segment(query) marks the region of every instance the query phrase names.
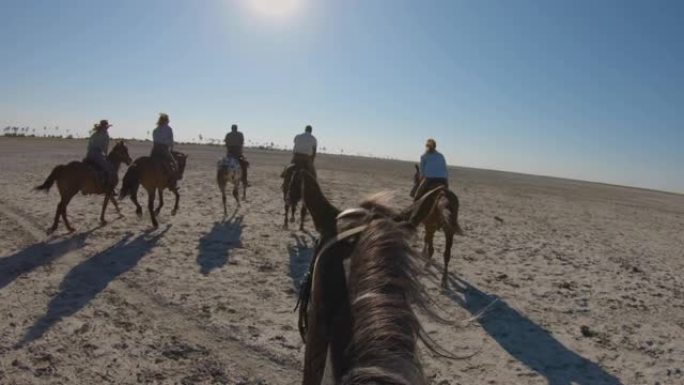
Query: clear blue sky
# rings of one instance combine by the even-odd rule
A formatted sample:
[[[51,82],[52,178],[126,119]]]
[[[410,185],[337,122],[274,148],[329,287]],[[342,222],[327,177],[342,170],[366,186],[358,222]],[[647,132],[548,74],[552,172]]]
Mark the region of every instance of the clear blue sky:
[[[414,159],[421,154],[425,138],[433,136],[451,164],[575,178],[684,192],[684,1],[621,1],[357,0],[0,0],[0,125],[59,126],[84,133],[99,118],[111,119],[113,136],[144,137],[153,126],[158,112],[169,112],[178,138],[219,137],[236,121],[250,140],[286,144],[310,122],[322,145],[330,150]]]

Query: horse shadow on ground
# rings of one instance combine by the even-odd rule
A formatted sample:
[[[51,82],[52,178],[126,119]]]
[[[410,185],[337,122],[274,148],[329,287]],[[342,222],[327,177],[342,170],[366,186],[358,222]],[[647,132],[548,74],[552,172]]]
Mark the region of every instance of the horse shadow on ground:
[[[316,239],[311,233],[304,233],[307,235],[305,236],[293,233],[291,235],[295,243],[292,245],[288,245],[289,261],[289,276],[291,277],[295,290],[299,292],[302,281],[309,270],[310,264],[313,258]]]
[[[622,385],[621,381],[597,364],[585,358],[566,347],[547,330],[533,321],[498,297],[484,292],[464,280],[449,276],[450,287],[458,289],[447,289],[446,294],[449,298],[472,314],[488,335],[494,339],[505,351],[530,369],[546,378],[549,385]]]
[[[54,242],[43,241],[30,246],[13,254],[0,259],[0,290],[8,285],[19,277],[32,271],[42,266],[47,265],[64,255],[72,251],[79,249],[85,245],[85,241],[92,231],[86,232],[64,238]]]
[[[223,267],[229,260],[231,250],[242,247],[241,239],[243,228],[243,216],[233,216],[228,219],[214,224],[210,232],[200,238],[198,247],[199,251],[196,261],[200,268],[200,272],[206,276],[215,269]]]
[[[152,235],[150,231],[144,233],[131,240],[132,234],[128,233],[119,241],[105,250],[94,255],[73,268],[64,278],[60,286],[60,292],[49,302],[47,313],[33,324],[16,347],[20,347],[40,338],[52,327],[62,319],[73,315],[82,309],[114,280],[122,274],[134,268],[144,256],[148,254],[155,246],[160,238],[168,231],[168,227],[159,233]]]

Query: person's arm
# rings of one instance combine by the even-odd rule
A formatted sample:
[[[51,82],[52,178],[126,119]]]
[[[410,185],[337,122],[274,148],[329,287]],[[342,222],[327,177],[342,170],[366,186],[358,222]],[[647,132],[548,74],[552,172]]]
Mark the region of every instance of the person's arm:
[[[315,158],[317,153],[317,141],[314,137],[313,149],[312,154],[312,158]]]
[[[240,132],[239,135],[239,145],[241,148],[244,147],[244,134]]]
[[[425,172],[426,156],[424,155],[422,155],[420,159],[420,176],[421,178],[424,177]]]
[[[170,143],[169,148],[172,149],[173,149],[174,145],[174,137],[173,132],[171,128],[169,128],[169,133]]]

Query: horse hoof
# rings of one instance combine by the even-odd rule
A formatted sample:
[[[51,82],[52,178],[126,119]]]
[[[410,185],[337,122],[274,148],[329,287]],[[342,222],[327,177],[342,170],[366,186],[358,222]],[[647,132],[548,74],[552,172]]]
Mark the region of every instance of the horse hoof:
[[[69,233],[73,233],[77,230],[75,228],[68,228]]]
[[[106,220],[102,219],[100,221],[100,225],[104,226],[105,225],[108,223]]]
[[[46,234],[49,235],[51,235],[56,229],[55,227],[51,227],[46,230]]]
[[[172,216],[175,216],[177,214],[177,210],[174,209],[171,213]]]
[[[136,214],[139,218],[143,216],[142,210],[136,210]]]

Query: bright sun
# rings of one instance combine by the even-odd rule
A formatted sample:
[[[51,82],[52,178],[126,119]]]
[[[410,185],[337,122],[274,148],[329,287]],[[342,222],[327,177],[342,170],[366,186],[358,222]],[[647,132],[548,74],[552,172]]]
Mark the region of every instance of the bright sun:
[[[264,15],[274,17],[284,17],[293,14],[301,6],[302,0],[247,0],[251,8]]]

